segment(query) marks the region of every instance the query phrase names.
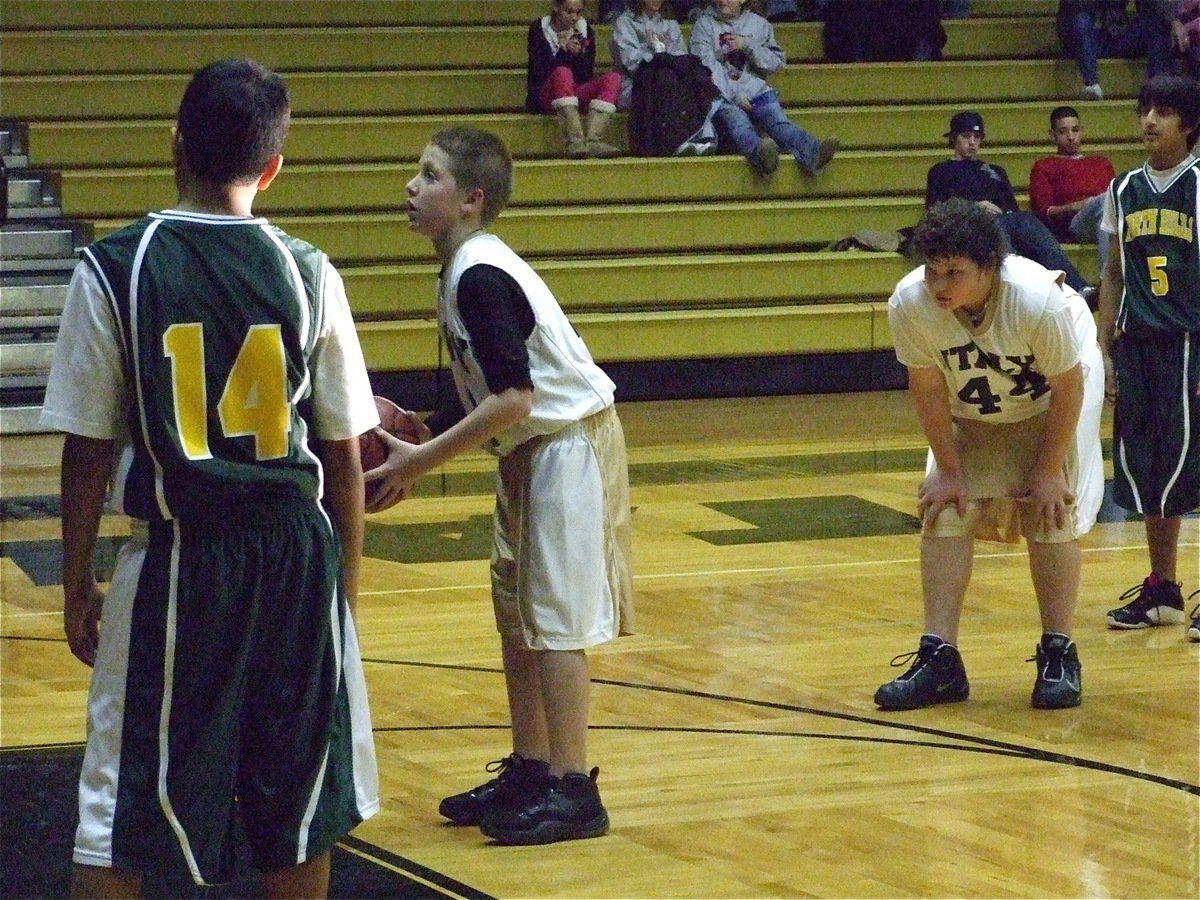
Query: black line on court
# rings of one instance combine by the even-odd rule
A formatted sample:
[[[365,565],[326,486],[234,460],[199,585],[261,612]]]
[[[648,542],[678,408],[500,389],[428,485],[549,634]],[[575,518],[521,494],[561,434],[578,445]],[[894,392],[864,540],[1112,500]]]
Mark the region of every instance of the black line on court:
[[[66,643],[66,637],[59,638],[55,637],[35,636],[9,635],[0,635],[0,640],[11,641],[51,642]]]
[[[0,781],[4,786],[0,817],[0,898],[28,898],[67,897],[71,875],[71,860],[77,816],[77,787],[84,746],[79,743],[0,748]],[[494,900],[492,896],[351,835],[338,840],[331,853],[330,900]],[[146,876],[141,895],[149,900],[227,900],[262,895],[258,874],[250,867],[244,838],[239,828],[234,838],[237,870],[232,884],[213,887],[195,887],[185,872],[161,872]]]
[[[657,692],[815,716],[912,732],[974,744],[1005,754],[1039,761],[1072,766],[1130,777],[1200,796],[1200,786],[1185,781],[1099,761],[989,738],[907,723],[849,713],[843,713],[775,701],[760,700],[689,689],[593,677],[592,683],[645,691]],[[371,658],[362,662],[393,665],[503,674],[500,668]],[[646,730],[639,726],[608,726],[613,730]],[[949,749],[978,751],[978,747],[964,747],[960,745],[944,745]],[[943,746],[926,742],[911,742],[915,745]],[[831,735],[810,735],[830,739]],[[840,735],[842,739],[863,740]]]
[[[426,880],[448,895],[466,900],[497,900],[493,896],[468,886],[432,869],[353,836],[349,834],[337,843],[350,847],[374,860],[399,869],[406,874]]]

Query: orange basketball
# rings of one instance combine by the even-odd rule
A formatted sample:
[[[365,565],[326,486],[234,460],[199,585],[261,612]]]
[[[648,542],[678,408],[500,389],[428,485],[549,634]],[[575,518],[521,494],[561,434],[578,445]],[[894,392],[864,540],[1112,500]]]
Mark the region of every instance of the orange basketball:
[[[419,441],[419,435],[407,412],[389,399],[376,395],[374,399],[382,428],[400,439],[415,443]],[[387,457],[387,447],[382,439],[371,430],[359,436],[361,465],[364,472],[374,469],[383,463]]]

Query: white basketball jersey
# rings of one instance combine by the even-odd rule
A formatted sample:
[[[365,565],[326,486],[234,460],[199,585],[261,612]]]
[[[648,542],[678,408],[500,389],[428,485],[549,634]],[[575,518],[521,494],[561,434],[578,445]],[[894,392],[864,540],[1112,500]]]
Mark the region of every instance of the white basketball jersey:
[[[972,329],[963,318],[938,307],[925,286],[923,265],[901,280],[889,302],[888,317],[898,360],[907,367],[940,369],[946,379],[954,417],[995,422],[1017,422],[1046,411],[1050,400],[1048,380],[1080,362],[1080,346],[1071,306],[1059,283],[1062,274],[1015,255],[1006,257],[998,271],[994,296],[989,299],[984,321]]]
[[[491,393],[458,308],[457,287],[462,274],[473,265],[486,264],[503,270],[517,282],[529,302],[535,321],[534,329],[526,340],[533,391],[531,416],[491,440],[486,449],[501,456],[532,437],[551,433],[613,405],[615,385],[593,360],[587,348],[566,317],[552,293],[537,273],[499,238],[485,232],[466,240],[443,271],[438,286],[438,323],[449,352],[453,376],[464,408],[469,412]]]

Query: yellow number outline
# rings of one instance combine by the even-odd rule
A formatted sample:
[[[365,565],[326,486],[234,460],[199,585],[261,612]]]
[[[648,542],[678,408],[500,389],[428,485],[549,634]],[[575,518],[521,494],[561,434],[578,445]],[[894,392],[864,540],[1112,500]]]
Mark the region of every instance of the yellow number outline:
[[[1165,270],[1168,260],[1166,256],[1151,256],[1146,258],[1152,293],[1159,297],[1165,296],[1169,291],[1169,283],[1168,276]]]
[[[276,324],[251,325],[228,374],[217,408],[222,432],[226,437],[254,436],[256,460],[276,459],[287,455],[291,422],[291,406],[287,392],[286,361],[281,328]],[[203,323],[175,323],[163,335],[163,353],[172,363],[172,388],[177,428],[183,453],[188,460],[212,459],[208,438],[206,371]]]

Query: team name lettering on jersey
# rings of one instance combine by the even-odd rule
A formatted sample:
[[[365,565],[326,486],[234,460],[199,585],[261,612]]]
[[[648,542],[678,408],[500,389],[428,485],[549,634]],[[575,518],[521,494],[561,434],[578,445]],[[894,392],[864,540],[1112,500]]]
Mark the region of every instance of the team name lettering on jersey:
[[[1128,213],[1125,220],[1126,227],[1124,241],[1129,242],[1141,237],[1159,234],[1192,242],[1194,218],[1178,210],[1166,208],[1149,208]]]
[[[972,342],[942,350],[941,354],[946,367],[953,371],[989,370],[1011,379],[1012,384],[1008,391],[1008,397],[1026,397],[1030,400],[1036,400],[1051,390],[1046,377],[1034,369],[1035,357],[1031,355],[1000,355],[986,352]],[[993,393],[987,377],[980,377],[968,381],[959,393],[960,399],[976,406],[985,414],[999,412],[1001,397]]]

